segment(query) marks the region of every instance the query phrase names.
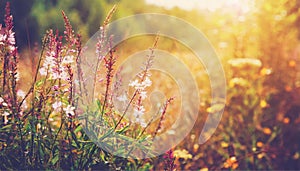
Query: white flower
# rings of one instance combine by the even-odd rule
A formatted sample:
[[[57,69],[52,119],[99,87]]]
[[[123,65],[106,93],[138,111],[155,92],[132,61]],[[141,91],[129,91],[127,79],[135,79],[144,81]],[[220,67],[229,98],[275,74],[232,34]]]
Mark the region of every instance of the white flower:
[[[146,97],[147,99],[147,92],[146,91],[142,91],[141,90],[140,95],[143,101]]]
[[[127,100],[127,96],[128,95],[124,94],[118,97],[117,98],[118,101],[126,103],[124,102],[127,102],[128,98]]]
[[[7,106],[7,104],[1,96],[0,98],[0,105],[5,106]]]
[[[145,108],[143,106],[139,106],[139,108],[135,107],[137,108],[134,108],[134,112],[133,114],[136,118],[140,118],[143,114],[144,116]]]
[[[62,64],[70,64],[74,62],[74,58],[73,55],[67,55],[69,56],[65,56],[63,59]]]
[[[129,86],[134,87],[139,87],[140,85],[137,79],[133,81],[130,81]]]
[[[143,118],[136,118],[136,122],[140,124],[142,127],[146,127],[147,125]]]
[[[10,35],[9,33],[8,41],[11,45],[15,45],[15,39],[14,35],[15,33],[11,31],[9,31]]]
[[[150,77],[146,77],[144,81],[142,82],[142,86],[145,88],[151,86],[152,82],[149,78]]]
[[[59,101],[57,101],[53,103],[52,106],[55,111],[59,110],[59,109],[62,105],[63,104]]]
[[[76,108],[70,105],[69,105],[65,108],[63,108],[63,109],[66,113],[68,117],[74,116],[75,115],[74,111],[75,109]]]
[[[6,35],[0,34],[0,46],[1,44],[4,45],[4,41],[6,40]]]
[[[5,111],[2,115],[3,117],[4,115],[4,124],[7,124],[8,122],[8,118],[7,117],[11,114]]]
[[[39,69],[40,74],[46,76],[47,74],[47,69],[44,67],[43,67]]]
[[[19,89],[17,92],[17,96],[22,97],[20,98],[24,98],[26,94],[25,93],[24,91]]]

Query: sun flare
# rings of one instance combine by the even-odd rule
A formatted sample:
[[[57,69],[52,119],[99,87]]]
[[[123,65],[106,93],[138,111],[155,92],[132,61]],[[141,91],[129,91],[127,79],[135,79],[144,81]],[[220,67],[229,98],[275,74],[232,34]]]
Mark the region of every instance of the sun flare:
[[[213,12],[221,9],[224,10],[231,11],[235,11],[241,13],[246,13],[250,11],[253,4],[252,5],[253,2],[249,0],[213,0],[209,1],[203,0],[186,0],[188,1],[180,0],[146,0],[147,3],[165,7],[165,8],[169,9],[174,7],[178,7],[187,10],[197,9],[202,10],[207,10],[211,12]]]

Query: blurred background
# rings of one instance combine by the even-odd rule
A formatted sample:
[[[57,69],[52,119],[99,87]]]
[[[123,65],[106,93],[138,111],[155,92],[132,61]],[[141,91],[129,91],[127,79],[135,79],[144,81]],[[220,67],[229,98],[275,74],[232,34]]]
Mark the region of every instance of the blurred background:
[[[134,14],[147,13],[160,13],[172,15],[186,20],[203,32],[215,49],[221,60],[225,71],[227,82],[227,95],[225,111],[221,122],[212,138],[203,145],[198,145],[198,137],[208,112],[218,110],[218,106],[210,106],[210,86],[208,78],[203,69],[190,67],[195,76],[200,90],[201,101],[199,115],[197,123],[191,133],[175,148],[176,162],[180,169],[279,169],[300,169],[300,76],[299,72],[300,52],[299,32],[300,22],[300,0],[213,0],[209,1],[201,0],[109,0],[11,0],[11,8],[14,18],[16,37],[21,59],[21,82],[26,89],[29,85],[23,82],[34,74],[26,68],[29,66],[33,67],[37,59],[31,56],[35,43],[40,46],[43,35],[49,28],[62,31],[64,26],[61,10],[65,11],[75,30],[81,34],[84,42],[88,40],[99,28],[113,5],[117,3],[117,10],[112,19],[114,20]],[[188,51],[178,52],[182,47],[170,40],[169,43],[164,43],[162,48],[181,56],[187,65],[193,63],[189,60],[191,55]],[[143,50],[153,43],[147,44],[137,44],[132,41],[125,46]],[[0,18],[3,22],[4,9],[7,0],[0,0]],[[120,54],[132,53],[120,51]]]

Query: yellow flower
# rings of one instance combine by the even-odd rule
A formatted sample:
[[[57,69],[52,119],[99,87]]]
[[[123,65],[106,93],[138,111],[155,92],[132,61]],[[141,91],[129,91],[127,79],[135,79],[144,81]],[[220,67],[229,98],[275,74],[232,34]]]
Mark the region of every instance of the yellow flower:
[[[177,158],[182,158],[186,160],[188,159],[192,159],[192,155],[190,154],[189,153],[187,150],[183,149],[184,150],[175,150],[174,152],[174,156],[179,157]]]

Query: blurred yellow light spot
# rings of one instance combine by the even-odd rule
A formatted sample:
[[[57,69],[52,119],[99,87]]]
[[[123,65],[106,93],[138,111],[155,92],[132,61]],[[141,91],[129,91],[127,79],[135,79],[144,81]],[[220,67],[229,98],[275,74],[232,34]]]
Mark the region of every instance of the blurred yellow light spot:
[[[235,156],[234,156],[232,157],[231,157],[224,162],[223,167],[226,168],[230,168],[234,170],[238,167],[238,164],[237,160]]]
[[[265,100],[261,100],[260,103],[260,107],[263,108],[267,107],[267,102]]]
[[[200,169],[200,171],[209,171],[209,169],[207,168],[204,168]]]
[[[227,62],[233,67],[237,68],[252,67],[256,67],[258,68],[262,66],[262,64],[260,60],[259,59],[249,58],[234,58],[236,59],[232,59]]]
[[[264,153],[259,153],[257,156],[258,159],[262,159],[264,157]]]
[[[298,160],[300,156],[299,152],[297,152],[293,155],[293,159],[297,160],[297,158]]]
[[[196,152],[197,152],[198,148],[199,148],[199,144],[194,144],[193,147],[193,151]]]
[[[293,89],[291,87],[287,85],[286,87],[285,85],[285,89],[288,93],[289,92]]]
[[[237,78],[232,78],[229,83],[229,86],[232,87],[236,86],[237,84],[237,86],[246,87],[248,84],[247,80],[246,80],[242,78],[239,78],[235,77]]]
[[[290,120],[288,117],[285,117],[283,120],[284,125],[285,124],[289,124]]]
[[[263,148],[264,143],[263,143],[260,141],[259,140],[256,144],[256,146],[261,148],[262,146]]]
[[[265,127],[266,128],[263,128],[264,135],[265,134],[270,135],[272,132],[270,128]]]
[[[289,63],[289,67],[295,67],[296,63],[294,60],[290,60]]]
[[[220,103],[219,104],[215,104],[210,107],[209,107],[205,110],[209,113],[215,113],[220,111],[224,109],[225,105],[226,104]]]
[[[193,140],[194,140],[196,136],[194,135],[196,134],[191,134],[190,138]]]
[[[221,147],[226,148],[230,145],[229,144],[223,141],[221,143]]]
[[[271,74],[272,70],[267,68],[262,68],[264,69],[261,69],[260,73],[262,76],[269,75]]]

